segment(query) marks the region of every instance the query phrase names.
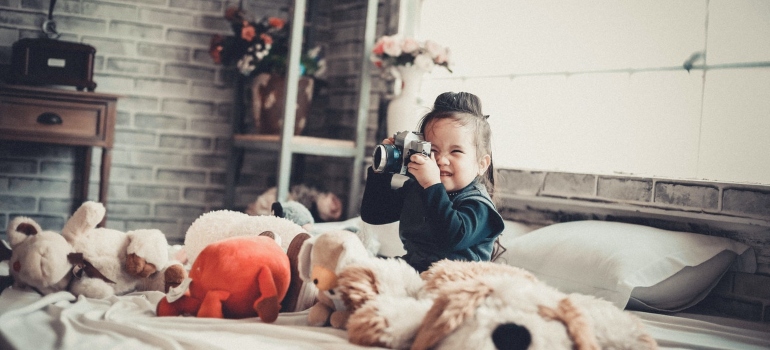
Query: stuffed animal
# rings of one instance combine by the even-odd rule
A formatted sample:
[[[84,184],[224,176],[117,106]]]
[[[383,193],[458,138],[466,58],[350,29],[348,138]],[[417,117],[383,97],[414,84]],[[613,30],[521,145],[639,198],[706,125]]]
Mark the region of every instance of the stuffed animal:
[[[310,283],[306,283],[299,277],[298,262],[298,257],[303,242],[311,237],[305,229],[290,220],[270,215],[251,216],[244,213],[227,210],[218,210],[203,214],[193,222],[186,232],[183,249],[191,269],[198,259],[200,253],[211,244],[233,237],[254,237],[262,235],[270,237],[281,247],[284,256],[289,257],[291,282],[286,296],[283,300],[281,311],[286,312],[302,311],[310,307],[315,301],[317,290]],[[226,255],[219,258],[221,260],[231,259],[235,256]]]
[[[310,211],[301,203],[294,201],[285,201],[283,202],[274,202],[272,205],[272,215],[289,220],[299,225],[309,232],[311,231],[314,223],[314,219]]]
[[[177,285],[185,278],[186,272],[180,264],[168,262],[168,245],[164,235],[159,230],[139,230],[126,232],[96,227],[105,215],[104,205],[96,202],[84,202],[65,224],[61,234],[50,231],[44,231],[31,219],[19,216],[10,222],[7,232],[11,240],[12,255],[10,263],[12,276],[17,286],[29,286],[43,294],[66,290],[74,294],[92,298],[103,298],[113,295],[121,295],[132,291],[165,290],[169,287]]]
[[[337,289],[337,274],[347,265],[361,260],[373,259],[356,234],[345,230],[331,230],[313,237],[304,242],[300,250],[299,259],[299,275],[306,282],[312,282],[318,290],[318,302],[309,309],[308,322],[310,326],[321,326],[330,325],[335,328],[345,328],[349,313]]]
[[[342,215],[342,202],[334,193],[322,191],[311,186],[301,184],[291,186],[287,201],[298,202],[307,208],[311,213],[315,222],[321,222],[336,221],[340,219]],[[264,215],[270,215],[272,212],[272,206],[277,200],[277,189],[273,187],[263,193],[253,202],[247,206],[246,213],[253,216]]]
[[[421,275],[425,283],[417,297],[401,296],[379,292],[360,298],[366,300],[351,315],[348,321],[348,333],[350,341],[358,345],[379,346],[400,349],[585,349],[656,349],[657,344],[634,315],[623,311],[606,301],[585,295],[563,293],[539,281],[528,272],[514,267],[488,262],[462,262],[445,260],[436,263]],[[341,273],[340,281],[342,292],[355,294],[367,287],[348,288],[355,280],[347,277],[354,275],[370,274],[373,281],[381,278],[374,269],[358,264],[351,265]]]
[[[271,215],[250,216],[244,213],[228,210],[217,210],[205,213],[195,220],[185,233],[184,247],[185,253],[191,263],[195,261],[199,253],[209,244],[226,238],[240,236],[257,236],[268,230],[276,235],[275,239],[286,253],[293,239],[300,233],[307,233],[307,231],[299,225],[287,219]]]
[[[43,295],[65,290],[71,279],[73,266],[68,260],[68,255],[73,253],[73,249],[60,233],[49,231],[44,231],[33,219],[26,217],[16,217],[9,223],[6,231],[10,242],[9,275],[14,287],[21,289],[28,287]]]
[[[287,255],[272,237],[268,236],[246,236],[232,237],[209,244],[199,254],[193,264],[189,277],[189,289],[177,299],[167,296],[158,303],[156,312],[158,316],[194,315],[198,317],[227,318],[244,318],[257,316],[263,321],[269,323],[275,321],[281,308],[281,303],[286,295],[291,281],[290,263]]]

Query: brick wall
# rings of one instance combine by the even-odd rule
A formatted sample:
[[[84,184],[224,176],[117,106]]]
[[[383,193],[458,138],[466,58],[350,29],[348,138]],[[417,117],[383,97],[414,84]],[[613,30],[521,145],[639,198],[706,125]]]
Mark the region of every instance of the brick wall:
[[[88,43],[97,49],[94,80],[98,85],[96,91],[120,95],[108,204],[108,227],[120,230],[159,228],[174,243],[180,243],[188,226],[202,213],[222,207],[229,138],[233,128],[236,73],[233,69],[215,65],[207,54],[211,34],[232,35],[231,30],[222,15],[226,7],[238,1],[204,0],[62,0],[57,2],[54,17],[62,40]],[[9,219],[18,215],[31,216],[47,229],[59,230],[78,203],[73,203],[74,189],[79,180],[75,172],[75,150],[70,147],[0,141],[0,231],[4,232]],[[329,69],[327,84],[316,96],[306,133],[316,136],[351,138],[357,106],[357,85],[366,1],[357,0],[310,0],[307,7],[315,6],[313,41],[326,46]],[[49,1],[39,0],[0,1],[0,64],[10,63],[11,46],[17,39],[41,36],[39,28],[47,15]],[[342,160],[319,157],[306,157],[297,178],[335,192],[346,202],[351,165]],[[247,154],[239,184],[237,204],[243,207],[276,182],[277,156],[270,154]],[[256,19],[266,15],[287,18],[290,1],[244,0],[246,13]],[[398,1],[384,0],[380,2],[378,34],[391,30]],[[370,130],[376,127],[378,96],[388,87],[383,82],[374,82]],[[99,153],[96,149],[91,179],[97,180]],[[90,193],[93,200],[98,191],[93,181]]]
[[[728,273],[696,311],[723,315],[757,321],[770,322],[770,186],[657,178],[535,171],[516,169],[500,169],[496,190],[501,212],[506,219],[539,225],[578,220],[600,220],[626,222],[667,229],[726,237],[747,244],[754,249],[758,264],[756,274]]]

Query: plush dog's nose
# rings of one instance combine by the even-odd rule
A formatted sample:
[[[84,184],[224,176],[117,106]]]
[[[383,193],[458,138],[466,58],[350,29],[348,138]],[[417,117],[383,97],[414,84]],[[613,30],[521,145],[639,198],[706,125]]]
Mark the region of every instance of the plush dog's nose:
[[[528,348],[531,342],[531,337],[530,333],[526,328],[513,323],[499,324],[492,334],[492,340],[498,350],[524,350]]]
[[[318,283],[318,279],[313,279],[313,282],[316,286]]]

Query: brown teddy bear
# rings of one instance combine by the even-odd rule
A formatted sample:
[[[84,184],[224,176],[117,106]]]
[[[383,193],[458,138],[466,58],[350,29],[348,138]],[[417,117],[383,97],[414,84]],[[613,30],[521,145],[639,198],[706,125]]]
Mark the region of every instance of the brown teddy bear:
[[[299,264],[298,268],[301,279],[307,283],[311,283],[318,289],[317,302],[309,309],[308,322],[310,326],[323,326],[330,325],[335,328],[345,328],[349,313],[337,289],[337,275],[343,268],[349,264],[369,259],[374,259],[366,249],[356,234],[345,230],[336,230],[323,233],[306,240],[301,247],[298,259]]]

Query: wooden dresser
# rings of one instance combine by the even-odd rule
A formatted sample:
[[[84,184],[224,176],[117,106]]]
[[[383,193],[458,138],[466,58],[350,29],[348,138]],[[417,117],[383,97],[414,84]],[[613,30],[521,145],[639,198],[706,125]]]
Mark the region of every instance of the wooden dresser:
[[[70,90],[0,84],[0,139],[77,146],[78,152],[77,160],[81,178],[80,189],[76,192],[75,209],[88,198],[92,151],[93,147],[102,147],[98,200],[106,206],[111,162],[115,130],[117,95]],[[99,226],[105,226],[106,217]]]

